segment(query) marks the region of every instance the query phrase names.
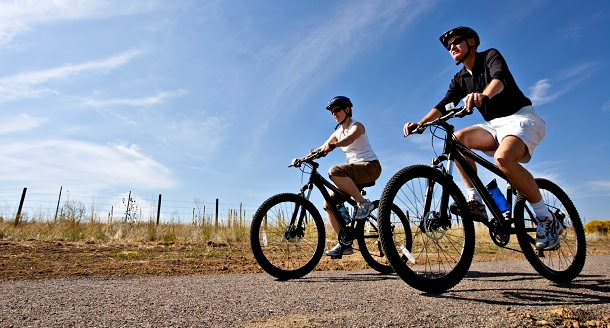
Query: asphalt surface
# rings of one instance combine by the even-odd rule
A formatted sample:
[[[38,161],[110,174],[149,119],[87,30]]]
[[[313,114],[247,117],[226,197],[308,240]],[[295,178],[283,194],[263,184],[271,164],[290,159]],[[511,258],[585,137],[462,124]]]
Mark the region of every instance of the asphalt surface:
[[[582,274],[569,285],[557,285],[539,276],[526,261],[512,261],[473,263],[467,276],[456,287],[441,295],[426,295],[410,287],[394,275],[380,275],[371,270],[315,272],[297,280],[278,281],[266,274],[236,274],[189,276],[128,278],[124,277],[58,279],[0,282],[0,327],[183,327],[187,326],[208,327],[376,327],[386,326],[407,327],[510,327],[519,325],[519,318],[525,318],[527,313],[538,313],[560,306],[592,313],[610,313],[610,255],[589,256]]]

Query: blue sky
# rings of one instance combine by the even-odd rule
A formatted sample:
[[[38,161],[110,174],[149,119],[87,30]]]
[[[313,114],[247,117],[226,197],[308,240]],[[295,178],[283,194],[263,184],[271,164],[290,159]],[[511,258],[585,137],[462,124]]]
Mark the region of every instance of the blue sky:
[[[89,1],[0,1],[0,201],[7,204],[19,198],[23,186],[32,194],[56,195],[60,187],[73,194],[119,200],[130,190],[143,204],[160,194],[169,199],[212,204],[217,197],[226,207],[241,203],[252,213],[265,198],[280,192],[297,192],[301,183],[301,171],[287,168],[291,160],[320,145],[332,132],[335,123],[324,107],[331,96],[344,95],[353,99],[355,119],[363,122],[384,170],[376,186],[368,190],[371,198],[377,198],[388,179],[403,166],[429,162],[434,155],[429,133],[404,139],[401,131],[404,122],[417,120],[442,98],[452,76],[459,70],[437,39],[442,32],[457,25],[469,25],[479,32],[482,50],[492,47],[502,52],[518,84],[547,123],[547,135],[526,167],[536,176],[550,178],[566,189],[584,218],[610,219],[610,140],[605,133],[610,123],[609,37],[610,5],[609,1],[469,1],[466,9],[453,1],[111,1],[93,0]],[[320,161],[322,169],[344,161],[344,155],[336,151]],[[454,122],[459,129],[482,120],[479,114]]]

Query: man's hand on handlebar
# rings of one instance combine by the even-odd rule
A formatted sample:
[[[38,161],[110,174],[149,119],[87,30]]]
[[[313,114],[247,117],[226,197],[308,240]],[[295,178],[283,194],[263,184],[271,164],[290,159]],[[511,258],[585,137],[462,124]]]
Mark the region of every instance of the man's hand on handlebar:
[[[468,94],[464,100],[464,106],[468,112],[472,112],[473,108],[475,107],[480,108],[485,105],[489,98],[488,96],[482,93],[473,92],[473,93]]]

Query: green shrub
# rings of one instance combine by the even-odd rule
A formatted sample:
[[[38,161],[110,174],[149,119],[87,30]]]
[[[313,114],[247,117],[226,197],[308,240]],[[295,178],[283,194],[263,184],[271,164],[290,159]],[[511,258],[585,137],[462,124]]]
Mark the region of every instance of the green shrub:
[[[590,233],[609,234],[610,232],[610,221],[606,220],[604,221],[595,220],[588,222],[584,227],[584,229],[586,233]]]

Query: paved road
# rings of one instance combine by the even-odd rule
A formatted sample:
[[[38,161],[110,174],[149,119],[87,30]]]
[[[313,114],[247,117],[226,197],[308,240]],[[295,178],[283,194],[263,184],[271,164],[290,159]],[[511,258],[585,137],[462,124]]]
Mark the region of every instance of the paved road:
[[[383,276],[371,271],[351,271],[316,272],[296,281],[280,282],[265,274],[217,275],[169,277],[123,278],[85,278],[8,282],[0,283],[0,327],[55,326],[107,327],[111,326],[180,327],[188,326],[211,327],[324,327],[334,325],[342,327],[401,326],[433,327],[513,326],[516,318],[527,312],[544,312],[556,306],[567,306],[572,309],[610,313],[610,256],[589,256],[583,273],[569,286],[559,286],[539,277],[524,260],[473,264],[467,277],[453,289],[440,296],[425,295],[411,288],[395,276]]]

